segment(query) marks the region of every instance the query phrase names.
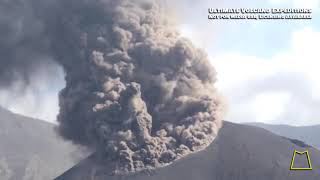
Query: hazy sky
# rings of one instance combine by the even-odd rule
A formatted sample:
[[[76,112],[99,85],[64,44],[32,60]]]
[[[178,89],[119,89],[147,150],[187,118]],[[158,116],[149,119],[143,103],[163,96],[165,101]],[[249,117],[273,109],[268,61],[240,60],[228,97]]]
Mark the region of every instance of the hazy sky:
[[[320,68],[318,45],[320,41],[320,1],[290,0],[273,0],[254,3],[253,1],[241,1],[241,6],[233,4],[231,0],[215,5],[214,1],[210,3],[203,2],[204,7],[194,7],[193,10],[199,14],[203,12],[205,7],[223,7],[230,8],[253,7],[257,8],[298,7],[305,7],[313,9],[313,20],[291,21],[278,21],[274,20],[264,21],[209,21],[204,18],[205,14],[197,15],[191,14],[189,18],[185,18],[186,22],[181,27],[183,33],[187,36],[194,40],[196,44],[206,49],[210,57],[212,63],[216,68],[218,72],[218,87],[222,90],[229,101],[229,113],[226,119],[235,122],[250,122],[254,121],[278,124],[305,125],[320,124],[320,82],[318,79],[320,76],[319,66]]]
[[[239,1],[231,0],[220,1],[202,0],[197,1],[191,0],[176,0],[177,21],[182,34],[192,39],[196,45],[205,49],[209,55],[211,61],[218,73],[218,86],[229,101],[229,111],[227,120],[235,122],[252,122],[256,121],[277,124],[304,125],[320,124],[320,82],[318,78],[320,74],[320,65],[318,52],[320,39],[320,0],[273,0],[255,1],[243,0]],[[22,95],[13,88],[6,90],[0,90],[0,104],[15,112],[54,122],[58,109],[58,92],[64,85],[62,69],[58,67],[54,70],[41,72],[35,83],[29,85]],[[251,8],[298,7],[308,7],[313,9],[313,20],[279,21],[274,20],[264,21],[208,21],[207,16],[207,10],[210,7],[240,8],[245,7]]]

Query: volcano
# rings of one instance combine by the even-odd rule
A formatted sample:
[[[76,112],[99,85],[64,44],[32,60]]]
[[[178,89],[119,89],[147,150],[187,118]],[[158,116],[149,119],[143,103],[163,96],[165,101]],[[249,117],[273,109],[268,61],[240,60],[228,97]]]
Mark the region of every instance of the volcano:
[[[279,136],[261,128],[225,122],[216,140],[206,149],[197,153],[194,153],[173,163],[168,166],[152,170],[124,175],[112,175],[108,168],[113,162],[103,162],[98,154],[94,154],[81,162],[54,180],[121,180],[157,180],[170,179],[175,180],[179,179],[188,180],[277,180],[298,180],[302,179],[315,180],[320,178],[317,167],[320,167],[320,152],[314,148],[299,142]],[[290,166],[294,150],[301,151],[309,150],[310,155],[310,159],[314,169],[306,171],[294,171],[290,170]],[[306,167],[305,159],[301,158],[295,161],[295,167]]]
[[[64,141],[61,137],[58,136],[55,130],[56,126],[55,124],[50,123],[40,120],[31,118],[10,112],[9,110],[5,109],[0,106],[0,180],[43,180],[52,179],[65,171],[80,161],[85,155],[85,154],[81,147],[72,144],[72,143]]]

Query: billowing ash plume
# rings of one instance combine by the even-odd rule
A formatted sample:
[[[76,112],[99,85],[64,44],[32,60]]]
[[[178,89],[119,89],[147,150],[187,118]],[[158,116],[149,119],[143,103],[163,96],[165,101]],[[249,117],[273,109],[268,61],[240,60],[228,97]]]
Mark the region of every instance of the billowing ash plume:
[[[48,64],[53,65],[48,61],[49,57],[49,40],[43,35],[44,30],[43,23],[38,19],[34,15],[31,4],[27,2],[18,0],[0,0],[0,72],[0,88],[11,86],[13,82],[19,80],[23,83],[28,84],[32,75],[38,66],[46,67]]]
[[[190,153],[204,149],[213,141],[221,126],[223,110],[223,102],[214,87],[216,75],[207,58],[206,54],[193,46],[191,42],[179,36],[169,21],[165,11],[161,6],[161,2],[142,0],[60,0],[62,1],[36,7],[35,13],[42,21],[45,28],[44,33],[50,44],[50,53],[64,67],[66,75],[66,86],[60,93],[60,113],[57,119],[60,123],[59,132],[66,138],[87,146],[95,148],[110,158],[117,161],[117,171],[121,172],[136,171],[165,165]]]

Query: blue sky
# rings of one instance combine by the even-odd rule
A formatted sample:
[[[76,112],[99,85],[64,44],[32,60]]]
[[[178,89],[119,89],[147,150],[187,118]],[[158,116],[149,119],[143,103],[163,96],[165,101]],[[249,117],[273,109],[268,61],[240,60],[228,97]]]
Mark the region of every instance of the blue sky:
[[[320,66],[319,60],[318,45],[320,41],[320,0],[265,0],[261,1],[243,0],[238,1],[230,0],[221,1],[213,0],[174,0],[176,6],[172,6],[175,11],[178,29],[182,35],[191,39],[196,45],[207,51],[210,60],[218,73],[218,81],[217,86],[225,96],[228,101],[229,111],[226,119],[235,122],[262,122],[275,124],[306,125],[320,124],[320,82],[318,78],[320,74],[318,70]],[[13,90],[6,90],[0,91],[0,101],[2,105],[15,112],[54,122],[58,111],[58,92],[64,85],[62,69],[57,67],[57,71],[53,73],[50,71],[46,72],[20,96],[16,96]],[[305,20],[289,21],[283,20],[253,21],[208,21],[207,16],[207,8],[292,8],[313,8],[313,20]],[[11,97],[15,97],[15,101],[11,101]]]
[[[227,51],[237,51],[249,55],[253,55],[261,57],[269,57],[280,51],[288,50],[290,47],[290,43],[291,33],[306,26],[310,26],[318,32],[320,28],[320,20],[319,1],[305,5],[301,5],[304,0],[286,0],[252,1],[247,0],[237,1],[239,3],[234,3],[234,0],[226,0],[221,2],[204,0],[199,0],[197,5],[194,6],[192,2],[186,1],[190,4],[183,3],[188,13],[183,13],[180,21],[190,28],[194,31],[192,36],[201,36],[203,29],[207,29],[208,33],[204,37],[212,36],[211,39],[201,39],[201,41],[208,41],[212,42],[203,46],[209,51],[218,51],[219,53]],[[207,21],[207,7],[218,8],[292,8],[309,7],[313,9],[313,20],[303,20],[291,21],[287,20],[277,21],[273,20],[259,21],[235,21]]]
[[[234,4],[234,1],[228,0],[221,2],[217,2],[202,0],[198,6],[190,6],[192,10],[188,17],[184,16],[184,20],[180,26],[182,34],[190,38],[199,46],[205,49],[208,53],[210,60],[218,72],[218,87],[224,94],[228,100],[229,104],[229,112],[226,119],[236,122],[251,122],[255,121],[274,124],[307,125],[320,124],[320,114],[318,110],[320,107],[320,82],[317,78],[320,74],[317,69],[320,65],[318,61],[318,44],[320,40],[320,14],[319,10],[320,4],[320,0],[289,0],[241,1]],[[204,12],[207,7],[216,8],[313,8],[313,20],[287,20],[247,21],[243,20],[227,21],[211,21],[206,20]]]

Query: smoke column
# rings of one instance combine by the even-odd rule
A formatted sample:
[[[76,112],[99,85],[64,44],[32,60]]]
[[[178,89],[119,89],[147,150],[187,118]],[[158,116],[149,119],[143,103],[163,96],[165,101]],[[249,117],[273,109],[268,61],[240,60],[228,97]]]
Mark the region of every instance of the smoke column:
[[[50,62],[49,47],[50,45],[48,39],[44,34],[44,25],[41,20],[36,18],[33,12],[33,8],[30,2],[19,0],[0,0],[0,77],[0,88],[7,88],[19,80],[24,85],[28,85],[32,81],[31,77],[35,75],[35,71],[40,67],[43,68],[47,68],[47,66],[51,66],[55,63]]]
[[[138,0],[62,0],[60,1],[31,3],[33,8],[34,16],[41,24],[40,33],[36,33],[36,45],[44,48],[52,58],[64,67],[65,73],[66,86],[60,93],[59,133],[64,137],[80,144],[85,145],[105,154],[107,158],[117,162],[116,172],[129,172],[158,167],[166,165],[188,154],[204,149],[214,140],[221,126],[224,107],[224,103],[214,86],[216,75],[214,70],[203,51],[194,47],[190,41],[181,37],[175,29],[160,1]],[[47,46],[41,46],[42,40]]]

